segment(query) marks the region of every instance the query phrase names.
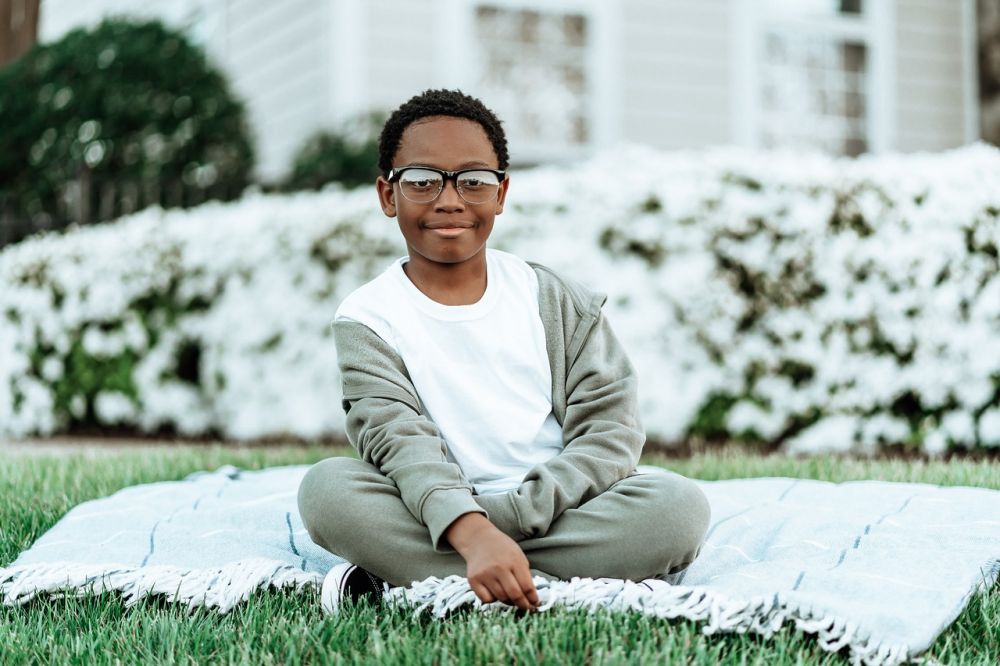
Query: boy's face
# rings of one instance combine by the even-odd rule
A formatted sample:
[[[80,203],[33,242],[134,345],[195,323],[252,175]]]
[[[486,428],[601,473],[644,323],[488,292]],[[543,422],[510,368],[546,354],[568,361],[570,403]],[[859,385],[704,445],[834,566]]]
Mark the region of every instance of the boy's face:
[[[468,261],[484,251],[486,242],[492,230],[495,216],[501,212],[510,179],[501,182],[496,199],[476,204],[467,203],[457,192],[453,181],[448,181],[437,198],[428,203],[415,203],[403,197],[397,184],[390,183],[380,176],[376,184],[381,206],[387,216],[396,218],[407,244],[411,261],[425,261],[438,264],[454,264]],[[404,130],[393,164],[396,169],[406,166],[430,166],[449,171],[476,167],[499,169],[497,157],[484,129],[477,123],[468,119],[445,116],[435,116],[416,121]]]

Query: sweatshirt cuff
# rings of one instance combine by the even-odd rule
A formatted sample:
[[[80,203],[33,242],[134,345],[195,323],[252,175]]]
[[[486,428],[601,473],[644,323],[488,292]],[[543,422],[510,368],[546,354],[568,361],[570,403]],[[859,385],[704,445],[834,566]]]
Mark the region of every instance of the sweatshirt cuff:
[[[486,510],[487,516],[493,525],[506,535],[518,542],[526,538],[522,532],[514,506],[511,491],[497,494],[485,495],[475,495],[474,499],[482,509]]]
[[[455,552],[444,536],[444,531],[459,517],[468,512],[487,513],[475,502],[470,488],[459,488],[440,488],[429,493],[424,501],[422,509],[422,520],[429,530],[433,547],[436,552],[443,553]]]

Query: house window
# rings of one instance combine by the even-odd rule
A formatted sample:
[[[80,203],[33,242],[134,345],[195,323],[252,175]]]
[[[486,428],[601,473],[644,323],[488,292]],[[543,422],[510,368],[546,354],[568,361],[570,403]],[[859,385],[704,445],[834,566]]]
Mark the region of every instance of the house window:
[[[879,106],[890,92],[875,80],[881,72],[874,59],[880,35],[873,0],[765,0],[756,6],[757,89],[755,143],[764,147],[789,147],[818,149],[835,154],[854,156],[874,149],[879,121]]]
[[[471,43],[476,52],[473,91],[503,119],[510,143],[512,158],[529,161],[563,157],[592,144],[594,131],[590,100],[594,84],[588,65],[593,44],[591,17],[582,9],[543,9],[506,2],[474,3],[472,16],[474,37]]]

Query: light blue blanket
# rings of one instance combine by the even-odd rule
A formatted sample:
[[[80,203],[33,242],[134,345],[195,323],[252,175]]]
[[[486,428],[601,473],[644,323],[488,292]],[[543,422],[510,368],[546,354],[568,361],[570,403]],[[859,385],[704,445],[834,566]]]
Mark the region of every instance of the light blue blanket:
[[[976,591],[994,584],[1000,569],[1000,492],[975,488],[863,481],[837,484],[784,478],[760,478],[698,483],[710,500],[714,516],[702,554],[690,568],[653,590],[628,581],[579,579],[557,582],[536,579],[544,607],[607,608],[701,621],[705,632],[754,631],[769,637],[787,621],[816,636],[824,648],[834,651],[848,645],[854,663],[899,664],[923,652],[959,614]],[[75,507],[0,574],[0,596],[5,604],[19,604],[38,595],[82,594],[86,590],[117,590],[130,606],[154,592],[190,606],[204,605],[226,612],[257,589],[270,586],[315,591],[327,569],[340,560],[312,543],[297,514],[296,491],[307,466],[278,467],[250,473],[229,466],[176,481],[139,485]],[[391,591],[391,601],[441,615],[458,604],[480,605],[461,577],[433,578]],[[481,606],[496,611],[500,604]]]

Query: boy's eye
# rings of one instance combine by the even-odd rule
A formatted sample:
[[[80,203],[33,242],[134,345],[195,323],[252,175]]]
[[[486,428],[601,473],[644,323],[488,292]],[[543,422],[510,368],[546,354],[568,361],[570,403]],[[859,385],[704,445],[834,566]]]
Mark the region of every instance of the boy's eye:
[[[404,174],[401,179],[401,184],[406,187],[417,189],[435,189],[441,184],[441,177],[434,172],[418,170],[419,171],[409,171]]]
[[[463,188],[470,189],[479,189],[489,187],[494,187],[498,185],[498,181],[495,175],[489,172],[472,172],[461,175],[459,179],[459,183]]]

